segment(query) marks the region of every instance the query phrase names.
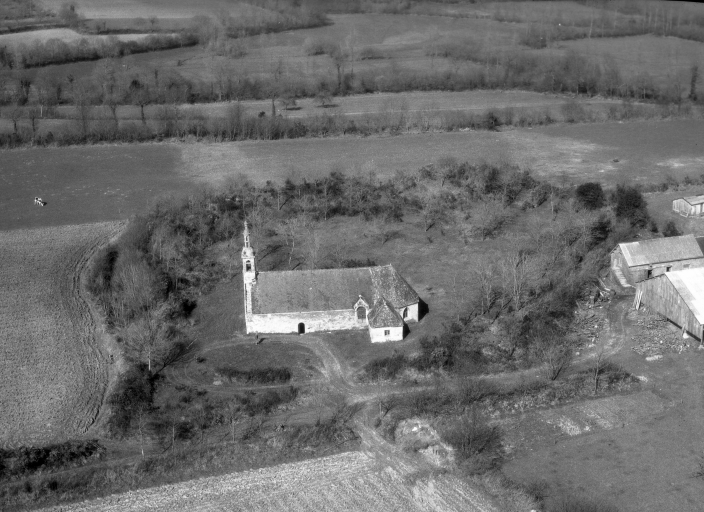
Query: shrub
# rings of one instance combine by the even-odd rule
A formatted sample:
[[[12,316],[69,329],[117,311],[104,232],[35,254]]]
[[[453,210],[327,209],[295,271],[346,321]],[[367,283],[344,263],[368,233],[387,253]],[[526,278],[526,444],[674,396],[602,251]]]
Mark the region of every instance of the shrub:
[[[265,384],[278,383],[284,383],[289,381],[292,376],[290,370],[284,367],[268,367],[259,369],[245,370],[240,370],[230,367],[222,367],[217,370],[218,373],[226,377],[231,381],[234,380],[249,383]]]
[[[484,473],[497,465],[500,460],[501,438],[498,428],[489,426],[486,421],[473,409],[471,413],[452,420],[440,430],[440,436],[454,448],[460,463],[471,473]]]
[[[91,440],[71,441],[39,447],[20,447],[15,449],[5,450],[0,449],[0,478],[22,476],[38,470],[54,470],[77,465],[83,465],[91,459],[101,458],[105,452],[105,447],[96,439]]]
[[[153,383],[147,365],[141,364],[132,367],[119,376],[115,389],[107,401],[111,408],[108,423],[108,430],[111,436],[123,437],[129,433],[138,410],[151,407],[153,395]]]
[[[662,231],[663,237],[670,237],[679,236],[682,234],[677,227],[674,221],[670,220],[665,225]]]
[[[291,386],[283,390],[267,390],[261,393],[257,393],[251,392],[237,398],[247,415],[252,416],[260,414],[266,414],[270,412],[276,407],[281,404],[293,401],[298,396],[298,389],[293,386]]]
[[[363,371],[368,380],[384,380],[393,379],[409,366],[409,360],[403,354],[395,353],[388,357],[376,359],[371,361],[364,366]]]
[[[649,215],[647,209],[647,203],[638,189],[634,187],[630,187],[623,185],[618,185],[613,198],[615,205],[615,213],[617,217],[622,218],[629,221],[632,226],[641,228],[646,226],[649,219]]]
[[[578,186],[575,191],[575,198],[581,206],[589,210],[595,210],[604,206],[605,200],[604,192],[600,183],[588,182]]]

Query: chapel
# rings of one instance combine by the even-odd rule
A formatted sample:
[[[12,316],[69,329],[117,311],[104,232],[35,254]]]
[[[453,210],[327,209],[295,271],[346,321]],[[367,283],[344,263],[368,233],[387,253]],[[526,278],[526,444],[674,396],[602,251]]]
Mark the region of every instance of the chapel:
[[[391,265],[356,268],[258,272],[255,252],[251,246],[248,227],[245,221],[244,244],[241,255],[243,268],[246,333],[298,333],[358,329],[368,329],[372,342],[400,341],[408,331],[408,324],[419,320],[419,296],[400,274]]]

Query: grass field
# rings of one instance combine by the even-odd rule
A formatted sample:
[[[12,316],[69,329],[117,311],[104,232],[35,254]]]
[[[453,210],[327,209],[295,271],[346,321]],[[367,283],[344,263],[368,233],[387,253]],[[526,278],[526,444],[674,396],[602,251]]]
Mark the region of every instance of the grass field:
[[[51,39],[58,39],[65,42],[75,42],[85,38],[90,42],[105,39],[112,36],[88,35],[82,34],[70,29],[61,28],[51,29],[24,32],[20,32],[9,34],[0,34],[0,45],[15,45],[23,43],[30,45],[35,41],[39,41],[43,43]],[[144,34],[121,34],[111,37],[116,37],[120,40],[125,41],[140,40],[150,35],[146,33]]]
[[[0,285],[4,293],[0,301],[0,431],[0,446],[62,440],[85,433],[94,421],[101,403],[107,379],[106,363],[96,347],[95,326],[84,298],[78,276],[95,248],[116,232],[120,225],[112,223],[71,226],[33,230],[0,231]]]
[[[352,452],[333,456],[253,471],[203,479],[155,488],[47,510],[68,512],[91,511],[202,511],[209,510],[254,511],[290,510],[295,511],[402,511],[488,512],[497,510],[486,498],[455,477],[448,475],[405,481],[404,476],[391,468],[380,466],[375,459],[364,453]]]
[[[33,149],[4,152],[0,158],[0,230],[17,228],[61,225],[124,219],[147,208],[157,196],[191,188],[194,184],[176,173],[180,159],[178,146],[162,145],[103,146],[45,149],[39,152]],[[49,204],[43,208],[33,206],[34,196],[42,197]]]
[[[551,48],[538,51],[564,55],[571,51],[586,57],[609,55],[613,57],[623,77],[634,77],[646,71],[654,79],[656,84],[662,86],[679,81],[680,85],[688,92],[692,65],[698,65],[700,69],[704,66],[704,43],[671,37],[660,37],[651,35],[629,37],[584,39],[573,41],[562,41],[554,44]]]
[[[704,150],[699,135],[704,129],[704,120],[682,120],[554,126],[532,129],[518,129],[501,132],[477,132],[412,134],[394,137],[310,139],[224,143],[173,143],[52,148],[31,148],[1,152],[0,164],[0,229],[69,224],[121,219],[145,210],[160,194],[192,192],[201,186],[218,186],[245,176],[255,182],[313,179],[327,175],[333,169],[367,176],[370,169],[380,178],[391,178],[397,170],[414,171],[445,156],[453,156],[460,161],[509,160],[544,177],[563,183],[597,180],[609,185],[624,182],[662,182],[668,174],[681,180],[685,175],[700,176],[704,162]],[[50,202],[46,208],[35,208],[31,202],[36,195]]]
[[[668,354],[658,362],[648,362],[630,349],[641,341],[630,336],[634,332],[626,329],[625,347],[612,361],[622,365],[630,372],[648,379],[643,393],[587,402],[537,414],[559,426],[560,413],[573,422],[564,421],[554,432],[532,443],[532,418],[527,414],[525,418],[517,417],[519,428],[526,428],[522,438],[530,444],[518,450],[504,466],[505,473],[517,481],[525,483],[546,482],[552,487],[548,502],[562,496],[573,496],[595,500],[604,500],[621,512],[651,512],[670,511],[695,512],[701,510],[703,490],[700,478],[693,477],[702,459],[700,434],[704,413],[701,405],[703,392],[699,369],[704,360],[701,351],[696,350],[679,354]],[[603,426],[594,425],[589,432],[581,430],[585,422],[602,421]]]
[[[221,10],[233,12],[243,8],[243,4],[229,0],[205,0],[196,4],[188,0],[78,0],[75,3],[78,12],[90,19],[119,18],[147,18],[154,16],[161,18],[187,18],[204,14],[215,14]],[[61,8],[64,0],[41,0],[44,7],[56,12]],[[249,7],[244,5],[245,9]]]

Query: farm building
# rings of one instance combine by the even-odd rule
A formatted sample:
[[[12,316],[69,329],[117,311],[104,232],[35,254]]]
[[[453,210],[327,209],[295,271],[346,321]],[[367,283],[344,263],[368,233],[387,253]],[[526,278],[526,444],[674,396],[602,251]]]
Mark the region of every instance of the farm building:
[[[248,227],[245,223],[242,254],[246,333],[295,333],[302,334],[308,332],[359,329],[368,329],[372,342],[398,341],[403,339],[408,323],[419,321],[419,296],[391,265],[360,268],[257,272],[256,257],[250,244]]]
[[[692,234],[677,237],[657,238],[638,242],[620,243],[611,253],[611,268],[613,273],[623,285],[632,287],[638,282],[655,277],[666,272],[690,268],[704,267],[704,253],[696,238]]]
[[[636,286],[636,295],[634,305],[637,310],[642,303],[652,310],[664,316],[677,325],[686,333],[695,337],[699,340],[703,340],[704,312],[704,268],[694,268],[665,273],[655,278],[639,282]]]
[[[685,217],[696,216],[700,216],[704,215],[704,195],[700,195],[698,196],[693,196],[680,198],[673,201],[672,208],[674,211]]]

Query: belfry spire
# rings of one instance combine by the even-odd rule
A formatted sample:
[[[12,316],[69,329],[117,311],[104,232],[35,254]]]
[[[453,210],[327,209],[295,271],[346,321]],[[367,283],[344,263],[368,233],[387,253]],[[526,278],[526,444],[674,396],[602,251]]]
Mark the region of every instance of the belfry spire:
[[[244,246],[248,248],[251,247],[250,244],[250,237],[249,233],[248,224],[246,220],[244,222],[244,233],[243,231],[244,239]]]

